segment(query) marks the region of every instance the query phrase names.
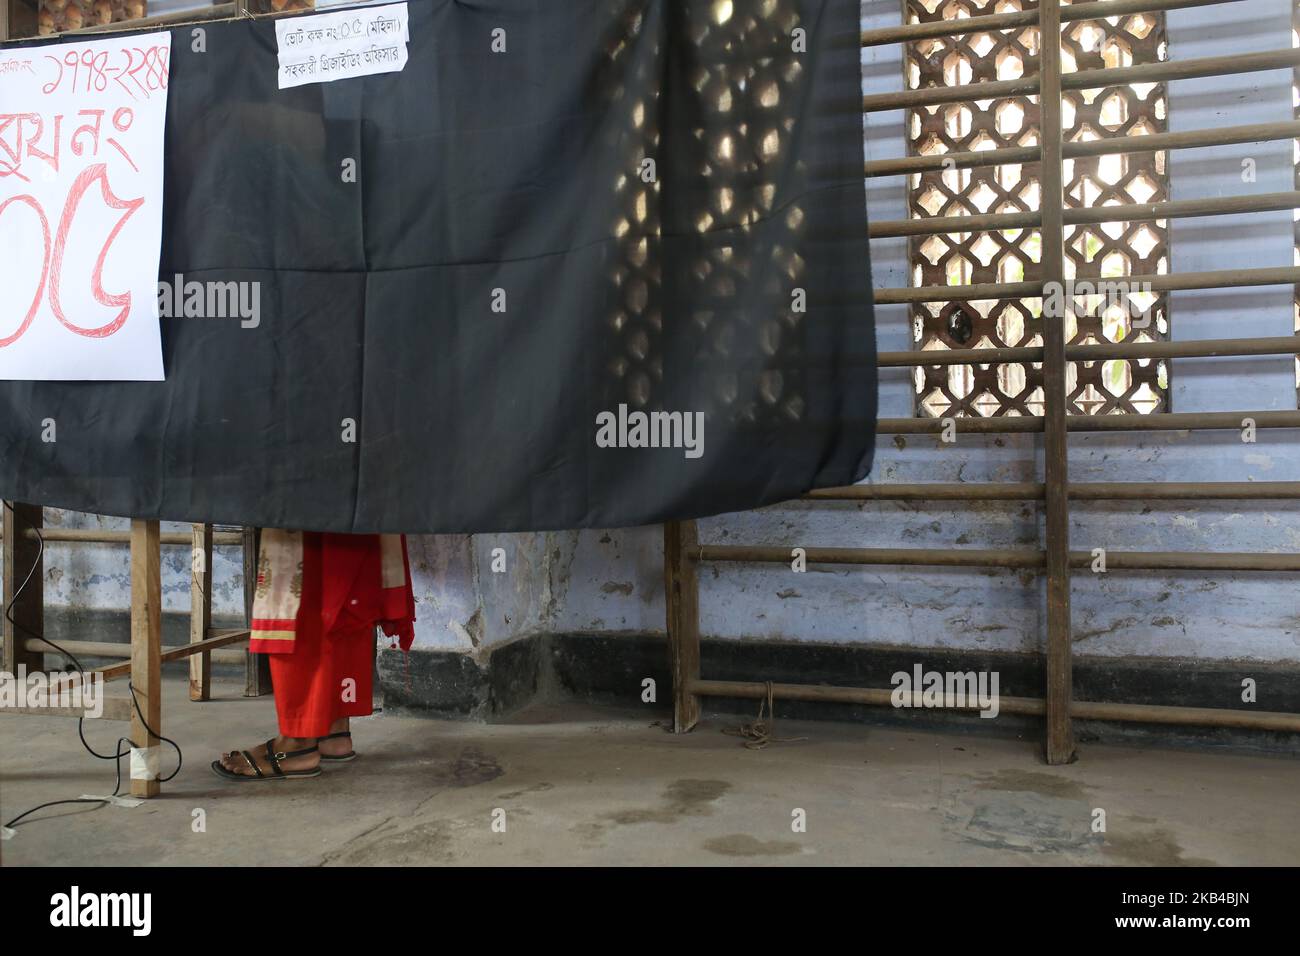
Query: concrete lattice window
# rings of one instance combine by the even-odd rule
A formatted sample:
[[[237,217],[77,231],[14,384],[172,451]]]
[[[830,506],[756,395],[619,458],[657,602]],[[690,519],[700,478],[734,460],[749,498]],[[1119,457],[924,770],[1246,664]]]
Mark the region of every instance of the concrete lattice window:
[[[916,286],[1032,281],[1040,275],[1041,236],[1036,229],[1014,229],[909,238],[910,282]],[[1039,140],[1038,96],[1012,96],[909,110],[906,118],[909,155],[927,155],[1035,145]],[[1042,415],[1042,368],[1038,363],[919,367],[913,372],[918,416]],[[1013,79],[1036,71],[1039,31],[1034,27],[914,41],[908,45],[904,65],[906,89]],[[923,349],[1041,346],[1041,298],[919,303],[911,308],[914,348]],[[1039,206],[1038,163],[970,169],[946,169],[909,176],[909,208],[912,218],[1033,211]],[[1067,280],[1114,279],[1169,271],[1167,220],[1065,226]],[[1168,363],[1154,359],[1068,363],[1067,386],[1071,414],[1151,413],[1168,410]],[[1164,84],[1136,84],[1065,93],[1062,104],[1065,142],[1147,135],[1167,130],[1167,97]],[[1162,201],[1169,197],[1166,151],[1066,159],[1064,177],[1067,208]],[[1127,66],[1167,59],[1164,13],[1140,13],[1062,26],[1063,71]],[[1168,295],[1135,289],[1124,298],[1091,296],[1065,317],[1069,344],[1165,340],[1168,335]],[[903,0],[905,20],[911,23],[972,17],[1035,8],[1036,0]]]

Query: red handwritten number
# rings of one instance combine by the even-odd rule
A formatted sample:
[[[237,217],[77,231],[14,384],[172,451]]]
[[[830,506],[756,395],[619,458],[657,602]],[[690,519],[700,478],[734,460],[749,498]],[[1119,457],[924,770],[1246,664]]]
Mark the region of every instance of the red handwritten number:
[[[56,72],[53,78],[42,86],[42,93],[49,95],[59,90],[66,79],[71,92],[105,92],[112,81],[134,99],[138,90],[147,99],[152,92],[166,90],[168,85],[170,49],[166,45],[146,48],[122,47],[119,52],[126,65],[113,64],[113,51],[102,51],[69,49],[61,58],[49,55],[44,57],[54,65]],[[127,79],[135,86],[128,86]]]
[[[105,164],[95,164],[83,171],[71,187],[54,242],[49,294],[51,310],[60,323],[77,334],[93,338],[104,338],[117,332],[124,324],[130,312],[132,298],[129,291],[119,294],[108,294],[103,288],[103,267],[110,247],[128,220],[144,203],[144,199],[124,200],[113,195],[107,180],[107,168]],[[70,322],[63,313],[60,297],[63,258],[70,229],[82,197],[96,180],[100,185],[102,198],[110,208],[127,210],[109,234],[96,260],[92,274],[92,290],[94,297],[101,305],[122,307],[116,318],[98,328],[82,328]]]
[[[51,241],[48,221],[37,201],[30,195],[20,195],[11,197],[0,204],[0,217],[9,205],[16,202],[25,203],[35,211],[41,222],[44,239],[44,250],[41,276],[36,293],[23,321],[14,333],[7,337],[0,338],[0,348],[10,345],[23,335],[32,323],[37,312],[43,295],[49,272]]]
[[[73,91],[75,92],[80,60],[75,50],[70,50],[64,57],[63,61],[64,65],[72,67],[72,78],[71,83]]]
[[[58,58],[48,55],[44,58],[53,62],[58,69],[58,74],[55,79],[43,85],[42,90],[45,95],[49,95],[57,89],[62,79],[63,73],[63,64]]]

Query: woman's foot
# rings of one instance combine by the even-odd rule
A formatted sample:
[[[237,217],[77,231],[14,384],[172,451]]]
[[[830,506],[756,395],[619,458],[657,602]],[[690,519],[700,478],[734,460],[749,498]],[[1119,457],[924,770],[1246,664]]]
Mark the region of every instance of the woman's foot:
[[[316,743],[319,748],[322,760],[340,762],[350,760],[356,757],[351,738],[348,718],[343,718],[334,722],[330,726],[328,735],[316,739]]]
[[[272,779],[281,777],[314,776],[320,774],[320,756],[314,739],[278,737],[251,748],[224,753],[219,760],[212,763],[213,771],[224,777],[244,777],[258,779]]]

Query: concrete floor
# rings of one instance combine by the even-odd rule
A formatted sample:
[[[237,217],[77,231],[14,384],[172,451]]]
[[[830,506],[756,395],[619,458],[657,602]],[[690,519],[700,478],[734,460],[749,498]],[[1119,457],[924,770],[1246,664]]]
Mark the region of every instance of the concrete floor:
[[[1034,742],[831,723],[779,722],[777,734],[809,738],[752,752],[719,730],[736,720],[713,717],[692,734],[676,738],[647,718],[571,704],[538,707],[511,724],[483,725],[381,715],[353,723],[360,758],[312,779],[240,786],[220,781],[207,766],[219,751],[264,740],[274,726],[273,701],[238,697],[243,684],[217,682],[213,702],[200,705],[185,700],[185,680],[168,678],[163,730],[185,748],[185,767],[158,798],[135,808],[72,806],[44,810],[0,846],[5,865],[228,864],[625,864],[1272,865],[1300,864],[1300,761],[1290,758],[1087,745],[1076,765],[1049,769]],[[43,801],[112,791],[113,767],[84,753],[71,719],[0,715],[0,807],[6,820]],[[95,749],[110,751],[123,724],[86,722]],[[1106,833],[1091,831],[1095,807],[1106,811]],[[795,808],[806,811],[806,833],[791,830]],[[206,832],[193,832],[194,810],[203,809]],[[174,767],[174,755],[165,751],[164,771]],[[492,829],[501,812],[506,832]]]

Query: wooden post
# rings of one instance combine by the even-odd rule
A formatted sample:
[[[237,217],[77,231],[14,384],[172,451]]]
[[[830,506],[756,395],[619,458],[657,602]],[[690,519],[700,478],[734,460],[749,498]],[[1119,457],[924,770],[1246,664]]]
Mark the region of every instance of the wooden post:
[[[258,529],[251,527],[244,527],[243,564],[245,607],[245,622],[251,629],[256,584],[260,537]],[[252,697],[266,695],[271,689],[269,662],[264,655],[245,650],[245,671],[246,683],[244,696]]]
[[[157,774],[160,761],[158,736],[153,735],[161,730],[161,587],[159,522],[155,520],[131,520],[131,686],[139,706],[138,714],[133,707],[131,730],[132,747],[145,749],[153,776],[148,780],[137,774],[136,759],[132,758],[131,795],[138,797],[152,797],[161,792]]]
[[[9,6],[11,0],[0,0],[0,42],[7,41],[10,37],[10,30],[9,17],[10,19]]]
[[[10,673],[16,673],[19,665],[25,666],[30,672],[44,669],[43,652],[26,649],[26,640],[43,634],[43,558],[41,543],[28,537],[28,530],[42,528],[44,510],[39,506],[6,501],[3,505],[3,668]]]
[[[673,727],[674,733],[685,733],[693,729],[700,717],[700,697],[689,692],[689,683],[700,678],[699,600],[696,554],[699,545],[695,521],[672,521],[664,525],[664,557],[667,629],[673,692],[674,718]]]
[[[1072,692],[1072,645],[1070,599],[1067,405],[1064,315],[1049,316],[1045,307],[1042,314],[1044,353],[1044,433],[1047,597],[1045,759],[1050,765],[1072,762],[1075,749],[1070,712]],[[1064,283],[1064,221],[1061,74],[1061,0],[1041,0],[1039,8],[1041,144],[1041,278],[1044,285]]]
[[[212,582],[213,530],[210,524],[193,524],[190,635],[190,643],[201,643],[208,635],[211,628],[212,612]],[[211,652],[204,652],[189,657],[189,696],[192,701],[206,701],[210,699],[211,679]]]
[[[40,542],[29,538],[26,532],[43,524],[42,507],[14,502],[3,502],[3,670],[15,675],[19,666],[25,666],[29,672],[44,670],[44,653],[26,650],[26,640],[43,634],[43,561]]]

